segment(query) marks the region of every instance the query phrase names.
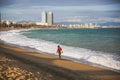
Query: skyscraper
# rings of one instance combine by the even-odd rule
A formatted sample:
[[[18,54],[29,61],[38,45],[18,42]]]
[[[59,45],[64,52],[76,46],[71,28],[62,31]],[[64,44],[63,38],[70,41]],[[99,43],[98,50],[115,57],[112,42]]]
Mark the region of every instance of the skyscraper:
[[[53,23],[53,13],[52,12],[48,12],[48,17],[47,21],[48,25],[52,25]]]
[[[0,12],[0,23],[2,19],[1,14]],[[0,26],[1,26],[1,25],[0,24]]]
[[[47,14],[44,10],[41,14],[42,16],[42,23],[47,23]]]

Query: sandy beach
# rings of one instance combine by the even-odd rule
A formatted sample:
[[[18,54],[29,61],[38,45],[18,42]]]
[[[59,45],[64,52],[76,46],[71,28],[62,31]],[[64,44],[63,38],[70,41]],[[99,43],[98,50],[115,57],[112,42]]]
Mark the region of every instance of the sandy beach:
[[[24,79],[35,80],[119,80],[120,78],[120,73],[119,73],[104,69],[91,66],[85,64],[81,64],[76,62],[74,62],[70,60],[62,59],[58,59],[58,57],[46,54],[39,53],[31,51],[24,49],[19,48],[12,46],[1,43],[0,44],[0,75],[1,79],[5,80],[5,78],[11,78],[9,77],[8,76],[9,70],[13,70],[13,72],[18,73],[24,75],[22,78],[24,80]],[[23,74],[29,75],[29,77],[27,77]],[[10,77],[13,79],[15,79],[15,78],[16,77]],[[18,80],[20,79],[17,79],[15,80]],[[5,73],[6,70],[6,75]],[[20,75],[15,75],[18,76]],[[4,73],[4,77],[3,75]]]
[[[0,31],[4,31],[15,30],[21,30],[24,29],[22,30],[29,29],[31,28],[18,28],[6,27],[7,28],[0,27]]]

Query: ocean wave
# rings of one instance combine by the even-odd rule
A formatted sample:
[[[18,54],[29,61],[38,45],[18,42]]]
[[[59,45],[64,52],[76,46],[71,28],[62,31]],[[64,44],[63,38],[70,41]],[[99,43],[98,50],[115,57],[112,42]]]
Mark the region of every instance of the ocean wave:
[[[115,60],[114,57],[117,57],[117,55],[109,54],[107,54],[103,52],[97,51],[93,51],[88,49],[76,47],[61,45],[63,49],[64,53],[62,54],[63,56],[68,58],[71,59],[76,60],[76,61],[84,63],[85,61],[89,63],[101,65],[107,67],[111,69],[114,69],[120,71],[120,61]],[[36,49],[43,52],[48,52],[46,53],[57,55],[56,51],[57,47],[58,44],[59,46],[59,44],[52,42],[47,41],[39,39],[35,39],[26,37],[27,36],[22,35],[21,30],[14,30],[10,31],[1,31],[0,34],[0,39],[8,43],[17,45],[21,46],[25,46]]]

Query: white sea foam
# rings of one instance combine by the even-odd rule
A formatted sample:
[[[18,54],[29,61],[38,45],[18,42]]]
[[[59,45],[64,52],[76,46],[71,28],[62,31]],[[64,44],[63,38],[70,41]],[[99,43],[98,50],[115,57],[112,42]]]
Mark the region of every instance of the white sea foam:
[[[61,45],[63,49],[64,53],[62,55],[68,58],[74,59],[81,62],[81,61],[85,61],[88,62],[102,65],[112,69],[116,69],[116,70],[120,71],[120,61],[116,61],[113,57],[116,55],[108,54],[104,54],[103,52],[88,50],[90,49],[79,48],[73,47],[62,45]],[[13,30],[11,31],[6,31],[0,32],[0,39],[8,43],[15,44],[21,46],[25,46],[39,50],[43,52],[46,52],[50,54],[54,54],[57,55],[56,50],[58,44],[51,42],[43,40],[37,39],[28,38],[25,36],[21,34],[20,30]]]

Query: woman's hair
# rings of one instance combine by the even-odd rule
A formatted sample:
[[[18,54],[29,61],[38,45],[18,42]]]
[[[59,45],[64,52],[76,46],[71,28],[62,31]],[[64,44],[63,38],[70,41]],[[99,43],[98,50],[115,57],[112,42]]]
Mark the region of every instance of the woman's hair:
[[[59,44],[58,47],[60,47]]]

